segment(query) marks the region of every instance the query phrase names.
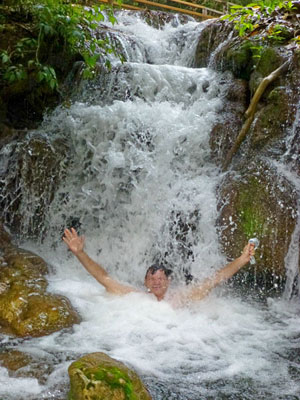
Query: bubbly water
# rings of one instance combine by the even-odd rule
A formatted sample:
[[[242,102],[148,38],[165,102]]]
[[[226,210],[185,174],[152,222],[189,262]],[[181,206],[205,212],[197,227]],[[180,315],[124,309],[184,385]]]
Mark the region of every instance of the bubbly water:
[[[176,277],[174,285],[185,285],[185,271],[202,280],[226,263],[220,251],[215,227],[216,211],[215,189],[223,174],[210,162],[209,133],[219,114],[226,89],[226,78],[211,70],[190,68],[200,31],[206,23],[189,22],[183,25],[171,23],[159,30],[149,26],[140,19],[124,12],[118,18],[119,39],[128,58],[124,65],[114,61],[111,73],[82,88],[70,108],[58,108],[40,129],[43,133],[66,138],[74,150],[74,157],[66,181],[53,202],[48,217],[48,234],[43,244],[25,243],[26,247],[43,256],[51,267],[49,290],[67,296],[82,317],[82,322],[71,329],[40,338],[24,340],[3,337],[2,344],[40,357],[50,372],[39,382],[33,377],[9,377],[5,368],[0,368],[0,398],[12,400],[65,399],[68,388],[67,368],[72,361],[86,353],[104,352],[135,369],[148,387],[154,400],[251,399],[300,399],[299,360],[300,308],[296,301],[271,299],[265,304],[237,294],[225,285],[216,289],[204,300],[176,310],[165,302],[157,302],[150,295],[135,293],[122,297],[109,295],[79,264],[61,241],[62,228],[73,223],[86,235],[86,251],[120,281],[142,288],[145,270],[154,260],[164,259],[173,266]]]

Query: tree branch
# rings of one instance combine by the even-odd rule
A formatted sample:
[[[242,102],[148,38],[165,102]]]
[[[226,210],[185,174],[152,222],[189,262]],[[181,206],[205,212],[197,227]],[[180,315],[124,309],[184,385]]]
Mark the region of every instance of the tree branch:
[[[250,104],[248,108],[245,113],[246,120],[243,125],[232,147],[227,156],[223,165],[223,171],[226,171],[233,157],[238,150],[242,142],[245,138],[248,132],[253,121],[257,106],[260,99],[268,85],[279,77],[279,75],[287,70],[290,62],[288,60],[278,68],[272,72],[261,81],[251,100]]]

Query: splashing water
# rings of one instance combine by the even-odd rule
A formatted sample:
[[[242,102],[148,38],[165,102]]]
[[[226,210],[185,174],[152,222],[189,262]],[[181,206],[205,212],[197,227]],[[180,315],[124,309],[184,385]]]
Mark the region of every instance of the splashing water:
[[[219,249],[215,228],[216,212],[215,188],[222,176],[216,166],[210,162],[209,133],[222,107],[226,84],[224,77],[209,69],[191,69],[197,38],[204,24],[192,21],[176,27],[170,24],[159,30],[149,26],[129,13],[120,13],[119,20],[120,41],[125,48],[129,59],[122,65],[115,63],[110,74],[80,88],[80,93],[69,109],[59,107],[39,129],[43,134],[66,139],[74,152],[67,178],[51,205],[47,221],[48,235],[42,245],[25,243],[26,247],[43,256],[52,267],[49,290],[66,295],[82,316],[82,322],[70,330],[27,341],[3,337],[2,344],[32,354],[38,354],[52,369],[45,380],[40,382],[33,378],[9,377],[5,369],[0,367],[0,397],[11,400],[65,399],[68,386],[67,368],[71,362],[85,353],[102,351],[132,367],[141,375],[154,400],[244,399],[299,399],[299,306],[292,302],[269,300],[267,305],[240,298],[224,286],[214,291],[208,298],[185,309],[174,309],[166,302],[157,302],[146,295],[136,293],[123,297],[107,295],[103,288],[89,276],[59,240],[63,226],[75,220],[85,235],[87,253],[103,264],[112,275],[121,281],[141,287],[146,267],[157,258],[165,258],[177,272],[177,284],[183,284],[183,269],[187,270],[200,279],[208,276],[226,262]]]

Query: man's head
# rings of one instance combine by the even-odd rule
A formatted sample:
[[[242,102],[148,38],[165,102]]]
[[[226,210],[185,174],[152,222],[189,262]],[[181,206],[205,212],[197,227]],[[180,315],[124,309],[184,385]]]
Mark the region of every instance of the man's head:
[[[159,301],[163,299],[168,289],[170,282],[170,276],[172,272],[171,270],[166,268],[163,264],[155,264],[150,266],[147,271],[145,276],[145,280],[144,282],[149,292],[153,293]]]

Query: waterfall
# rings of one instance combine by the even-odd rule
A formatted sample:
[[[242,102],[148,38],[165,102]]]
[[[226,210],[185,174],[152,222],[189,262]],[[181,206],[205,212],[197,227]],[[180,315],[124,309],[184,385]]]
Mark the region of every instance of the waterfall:
[[[268,305],[240,297],[225,285],[215,290],[204,300],[182,309],[173,309],[167,302],[157,302],[143,294],[135,293],[122,297],[109,295],[79,264],[61,241],[62,228],[73,225],[85,236],[87,253],[103,265],[119,281],[142,288],[145,270],[154,260],[163,259],[172,266],[176,276],[174,285],[185,285],[186,272],[200,280],[210,275],[227,261],[219,249],[215,223],[217,216],[215,191],[223,173],[210,161],[209,134],[222,109],[227,82],[224,76],[208,68],[191,69],[198,36],[205,24],[190,19],[182,24],[175,18],[159,29],[150,26],[137,14],[120,11],[114,35],[127,58],[123,64],[112,57],[112,69],[91,82],[79,84],[69,107],[61,106],[48,116],[38,130],[29,133],[28,137],[46,135],[52,142],[59,140],[67,146],[71,154],[68,167],[62,174],[65,178],[49,207],[45,223],[46,233],[42,243],[26,241],[23,246],[41,255],[50,265],[49,290],[67,296],[82,317],[82,322],[71,329],[44,337],[25,340],[2,337],[2,344],[39,357],[50,372],[40,381],[30,376],[8,376],[6,369],[0,366],[0,397],[9,400],[65,399],[68,388],[67,369],[71,362],[85,353],[102,351],[135,369],[146,384],[154,400],[245,399],[258,400],[299,399],[299,360],[290,355],[297,345],[295,338],[299,331],[299,308],[297,304],[286,304],[270,301]]]
[[[284,292],[284,298],[289,301],[296,292],[297,298],[299,298],[300,291],[299,276],[300,230],[300,181],[299,177],[295,171],[297,164],[296,154],[299,154],[299,133],[300,125],[299,127],[300,115],[300,103],[297,105],[294,122],[286,139],[286,150],[280,161],[275,164],[279,173],[287,178],[294,186],[297,192],[298,202],[298,218],[296,226],[292,236],[288,252],[285,259],[285,264],[287,280]]]
[[[161,31],[150,27],[141,20],[132,24],[127,16],[123,25],[118,27],[120,40],[129,60],[122,65],[115,60],[111,72],[101,74],[95,81],[82,85],[75,96],[76,100],[69,109],[59,108],[44,125],[49,134],[61,136],[70,141],[74,150],[73,163],[66,181],[57,193],[48,216],[49,231],[57,236],[57,227],[64,223],[64,216],[68,216],[70,221],[78,221],[81,231],[86,234],[95,251],[101,251],[101,258],[107,266],[124,264],[117,269],[121,279],[128,279],[128,270],[134,280],[142,281],[145,267],[157,259],[165,258],[180,275],[184,263],[185,269],[194,267],[196,276],[205,276],[207,268],[218,268],[224,261],[218,249],[218,241],[215,230],[216,207],[215,188],[220,178],[220,172],[210,161],[209,134],[223,104],[222,96],[227,87],[222,76],[208,69],[189,69],[202,25],[193,21],[179,27],[168,25]],[[139,54],[147,54],[147,61],[137,56],[136,47]],[[137,43],[132,52],[128,46]],[[142,42],[146,50],[141,51]]]

